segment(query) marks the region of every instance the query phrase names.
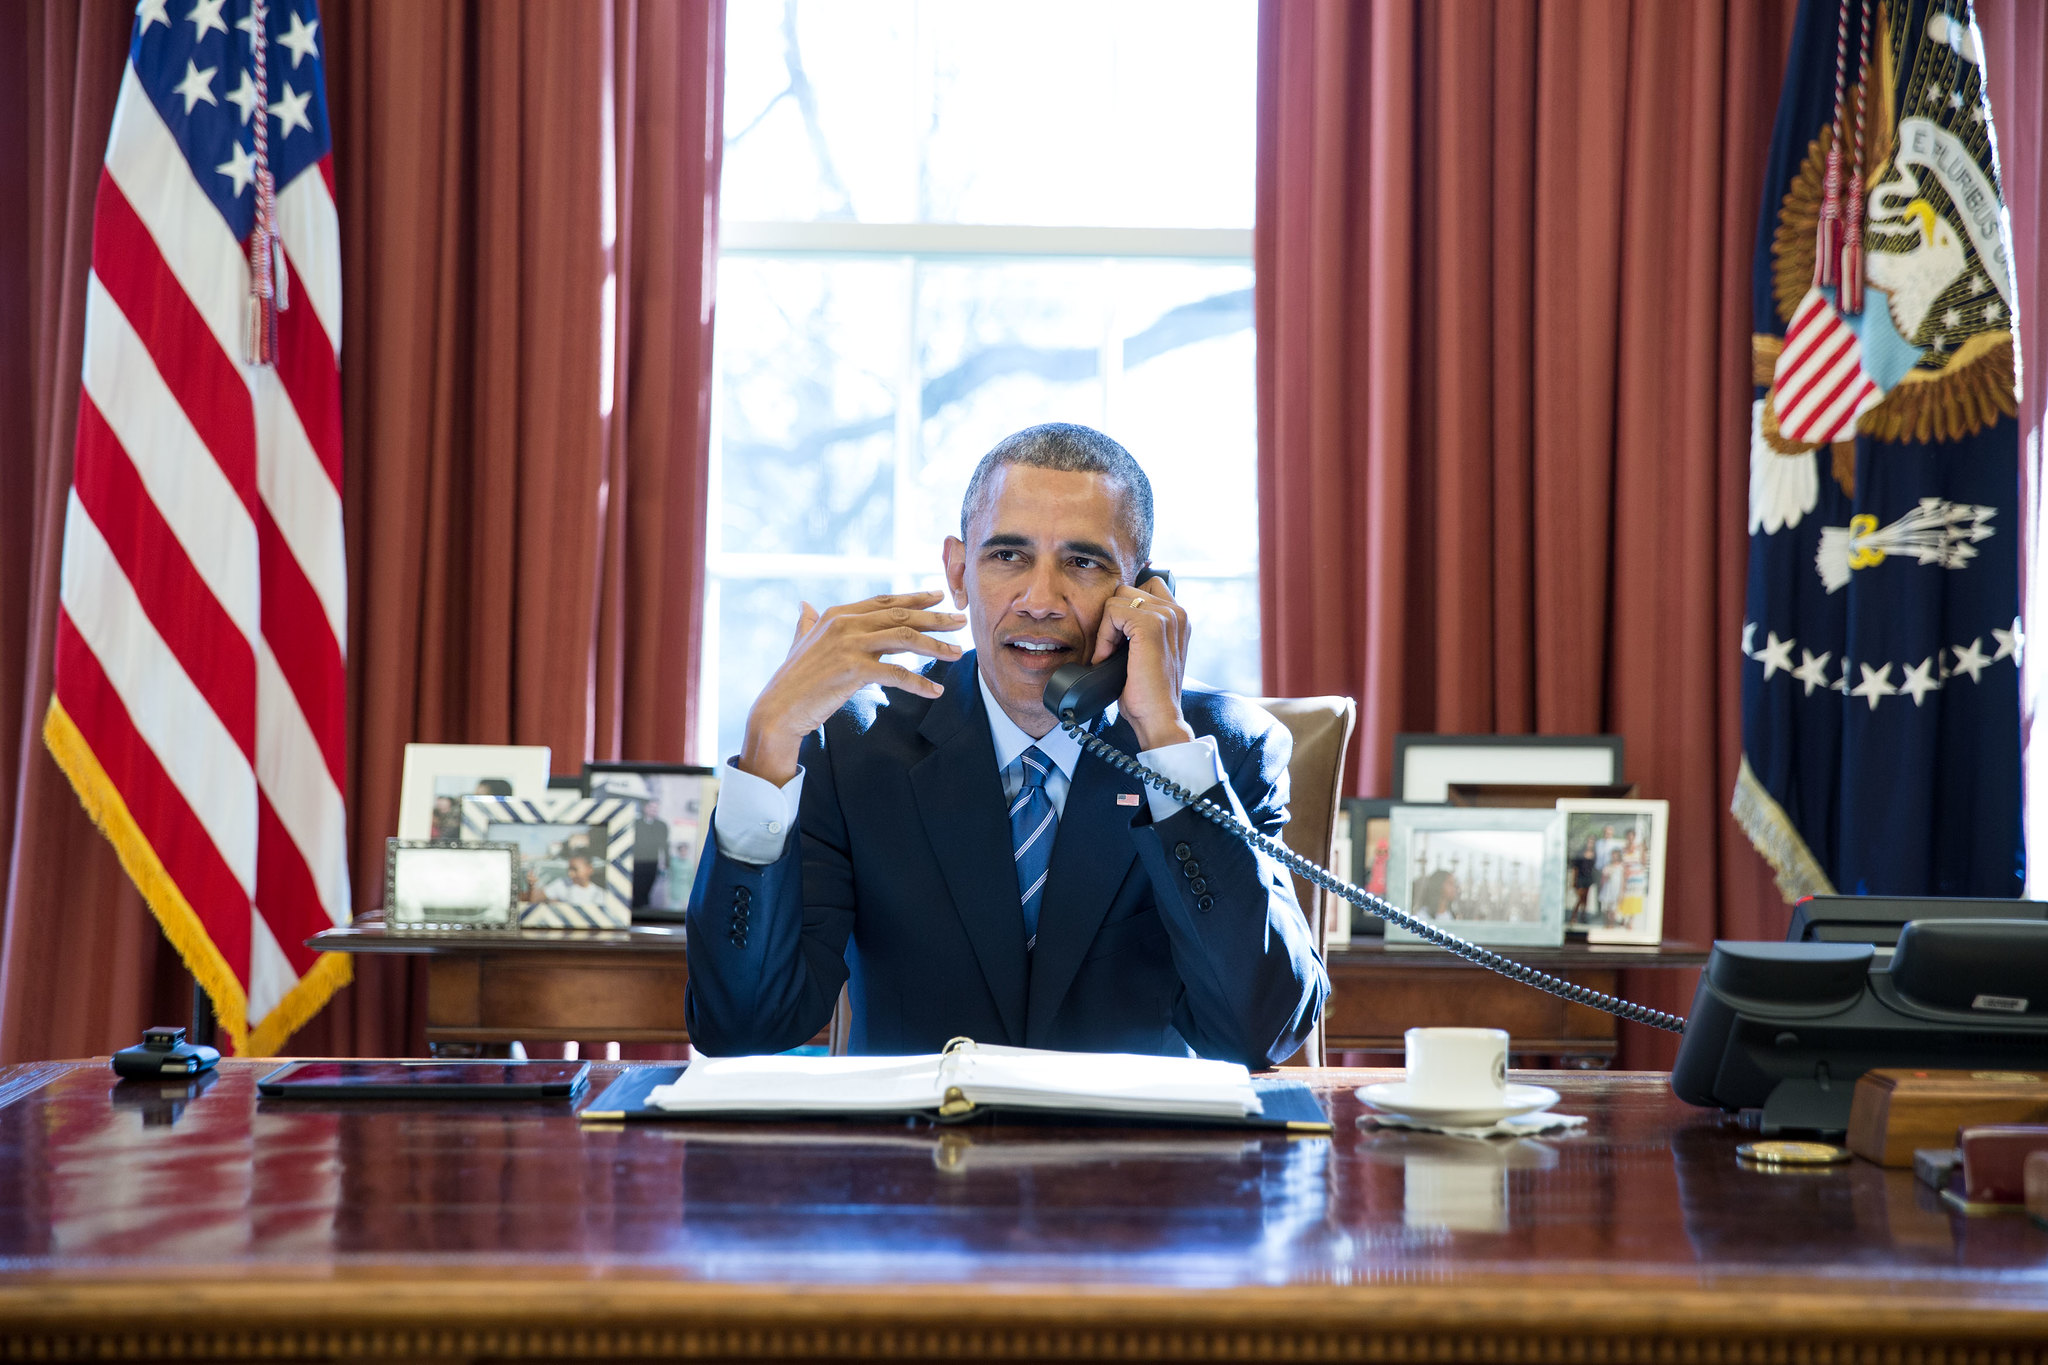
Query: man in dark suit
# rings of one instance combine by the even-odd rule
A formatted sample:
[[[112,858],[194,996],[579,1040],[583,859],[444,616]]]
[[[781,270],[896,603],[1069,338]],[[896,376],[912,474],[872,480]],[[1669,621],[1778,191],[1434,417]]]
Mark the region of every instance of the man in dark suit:
[[[725,767],[712,843],[690,902],[689,1029],[699,1048],[715,1055],[786,1050],[815,1036],[850,981],[854,1053],[933,1053],[954,1036],[1037,1047],[1218,1057],[1260,1066],[1286,1059],[1308,1035],[1329,985],[1285,870],[1178,803],[1082,749],[1041,704],[1052,669],[1130,645],[1127,686],[1097,732],[1110,744],[1274,836],[1287,819],[1289,732],[1243,699],[1181,683],[1190,622],[1158,578],[1146,579],[1153,525],[1149,481],[1122,446],[1089,428],[1054,423],[1015,434],[985,456],[966,490],[960,537],[946,539],[945,566],[956,612],[935,611],[942,593],[893,594],[819,612],[805,604],[789,655],[751,709],[743,751]],[[934,661],[914,672],[881,657],[906,651]],[[935,637],[969,625],[974,650]]]

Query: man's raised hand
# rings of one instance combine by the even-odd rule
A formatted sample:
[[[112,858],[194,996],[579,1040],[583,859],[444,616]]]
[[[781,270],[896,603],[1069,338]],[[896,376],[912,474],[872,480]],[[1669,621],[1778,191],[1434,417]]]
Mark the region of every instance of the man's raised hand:
[[[967,622],[964,613],[932,610],[944,593],[936,590],[879,596],[819,611],[802,603],[797,630],[787,656],[750,710],[743,748],[736,766],[781,786],[795,776],[800,743],[863,686],[876,683],[933,699],[944,691],[940,684],[922,674],[882,659],[884,654],[913,653],[941,660],[959,659],[964,647],[926,633],[959,631]]]

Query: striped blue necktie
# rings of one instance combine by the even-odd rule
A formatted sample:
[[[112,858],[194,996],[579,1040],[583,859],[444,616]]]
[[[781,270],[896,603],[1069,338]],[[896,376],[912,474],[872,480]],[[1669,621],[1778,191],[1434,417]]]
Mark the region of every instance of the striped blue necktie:
[[[1015,863],[1022,905],[1027,951],[1034,949],[1055,833],[1056,812],[1044,785],[1053,764],[1042,751],[1033,745],[1019,756],[1023,781],[1009,812]]]

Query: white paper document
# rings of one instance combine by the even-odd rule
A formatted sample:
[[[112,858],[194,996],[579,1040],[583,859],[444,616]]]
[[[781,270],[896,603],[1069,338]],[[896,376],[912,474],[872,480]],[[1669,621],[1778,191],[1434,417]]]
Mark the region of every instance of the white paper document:
[[[1170,1117],[1239,1119],[1262,1112],[1260,1099],[1244,1066],[1221,1061],[1126,1054],[1078,1053],[962,1043],[945,1053],[899,1057],[758,1056],[696,1059],[673,1084],[654,1088],[647,1103],[668,1112],[708,1114],[967,1112],[980,1107],[1017,1107]]]

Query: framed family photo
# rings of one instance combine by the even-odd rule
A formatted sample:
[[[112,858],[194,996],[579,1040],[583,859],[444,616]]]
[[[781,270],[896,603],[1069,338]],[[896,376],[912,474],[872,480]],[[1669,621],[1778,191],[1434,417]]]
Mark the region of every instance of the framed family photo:
[[[530,799],[544,796],[549,786],[550,749],[546,746],[445,745],[412,743],[406,744],[396,833],[398,838],[452,844],[460,840],[463,799],[473,795]]]
[[[517,920],[525,928],[601,929],[630,927],[636,802],[613,798],[586,798],[574,793],[558,793],[535,800],[482,796],[463,799],[462,839],[465,844],[506,843],[516,847],[522,875]]]
[[[1388,899],[1411,914],[1476,943],[1507,945],[1555,945],[1563,943],[1563,816],[1555,810],[1396,806],[1389,815]],[[1389,944],[1423,942],[1418,936],[1389,922],[1385,935]]]
[[[626,799],[637,803],[631,904],[637,918],[652,920],[681,920],[699,865],[709,840],[719,784],[715,769],[693,765],[608,762],[586,764],[582,779],[589,797]]]
[[[1376,798],[1344,798],[1341,808],[1349,825],[1349,865],[1340,872],[1353,884],[1375,895],[1386,897],[1391,812],[1399,802]],[[1340,900],[1334,903],[1349,911],[1349,936],[1353,938],[1378,937],[1383,934],[1385,922],[1369,912]]]
[[[1653,944],[1661,943],[1665,855],[1668,837],[1669,803],[1663,800],[1612,800],[1578,799],[1557,802],[1563,820],[1566,865],[1561,884],[1565,899],[1565,921],[1568,931],[1585,935],[1589,943]]]

